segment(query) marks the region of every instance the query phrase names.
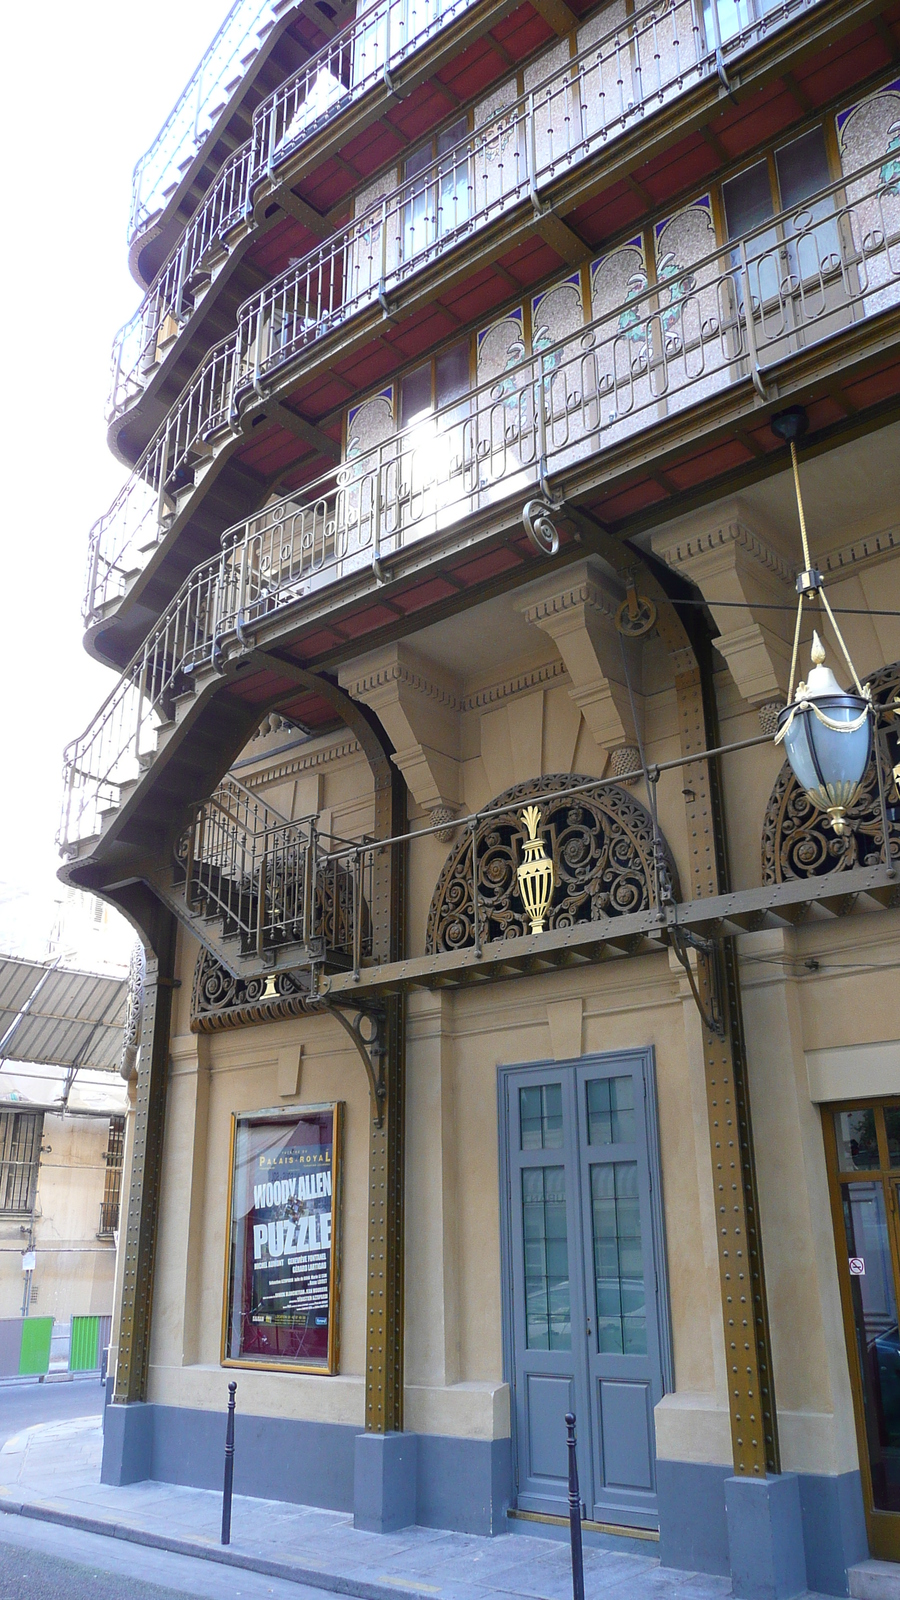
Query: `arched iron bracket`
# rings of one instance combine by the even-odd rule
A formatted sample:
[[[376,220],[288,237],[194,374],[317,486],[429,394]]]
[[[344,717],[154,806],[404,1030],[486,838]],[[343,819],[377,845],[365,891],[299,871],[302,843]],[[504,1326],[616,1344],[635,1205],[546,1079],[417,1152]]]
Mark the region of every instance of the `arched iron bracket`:
[[[718,949],[715,941],[705,939],[673,923],[670,927],[671,944],[676,956],[686,973],[692,996],[705,1027],[718,1038],[725,1038],[725,1027],[720,995]],[[687,951],[689,946],[693,948],[706,960],[709,981],[711,1005],[708,1011],[704,1004]]]
[[[367,1075],[374,1108],[374,1127],[382,1129],[386,1094],[385,1071],[385,1057],[386,1013],[380,1008],[355,1009],[350,1013],[324,998],[320,1006],[338,1021],[353,1043],[360,1057]]]

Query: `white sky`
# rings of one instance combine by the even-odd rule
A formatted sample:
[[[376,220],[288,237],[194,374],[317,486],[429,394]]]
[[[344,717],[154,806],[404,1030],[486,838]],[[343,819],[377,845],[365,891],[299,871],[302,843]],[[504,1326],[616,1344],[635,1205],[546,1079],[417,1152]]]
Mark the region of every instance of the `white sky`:
[[[0,748],[4,762],[0,792],[0,947],[41,955],[62,888],[54,879],[63,746],[85,727],[115,682],[112,673],[91,660],[82,649],[80,617],[88,529],[112,498],[125,474],[106,446],[103,415],[113,335],[139,302],[140,290],[128,272],[126,234],[132,166],[152,139],[228,9],[229,0],[85,0],[47,0],[39,7],[10,7],[3,30],[7,41],[2,120],[4,241],[0,256],[2,300],[2,529],[5,588],[0,634]]]

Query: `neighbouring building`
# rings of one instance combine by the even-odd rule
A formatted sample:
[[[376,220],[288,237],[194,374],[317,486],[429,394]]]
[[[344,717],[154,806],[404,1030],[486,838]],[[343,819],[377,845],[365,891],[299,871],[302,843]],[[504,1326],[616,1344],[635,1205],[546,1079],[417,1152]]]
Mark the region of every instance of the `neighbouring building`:
[[[132,984],[126,1172],[103,1477],[218,1484],[228,1379],[239,1379],[239,1490],[352,1511],[358,1526],[558,1533],[566,1514],[566,1414],[575,1412],[586,1537],[681,1568],[734,1575],[742,1594],[847,1593],[847,1570],[871,1554],[900,1562],[900,1009],[897,978],[900,835],[900,6],[880,0],[523,0],[377,0],[368,7],[239,0],[136,174],[129,255],[144,298],[115,343],[109,441],[132,475],[91,532],[85,643],[117,675],[98,717],[69,747],[61,833],[65,880],[116,905],[141,935],[147,962]],[[801,786],[773,738],[798,678],[810,676],[813,621],[841,684],[859,672],[874,750],[841,832]],[[802,546],[791,437],[812,553]]]
[[[59,961],[38,962],[4,955],[0,960],[0,1376],[17,1372],[28,1341],[21,1319],[43,1324],[34,1328],[35,1349],[25,1370],[45,1371],[50,1366],[100,1366],[112,1312],[128,1095],[119,1071],[128,991],[125,978],[64,967]],[[92,1349],[78,1345],[79,1331],[83,1342],[90,1334]]]

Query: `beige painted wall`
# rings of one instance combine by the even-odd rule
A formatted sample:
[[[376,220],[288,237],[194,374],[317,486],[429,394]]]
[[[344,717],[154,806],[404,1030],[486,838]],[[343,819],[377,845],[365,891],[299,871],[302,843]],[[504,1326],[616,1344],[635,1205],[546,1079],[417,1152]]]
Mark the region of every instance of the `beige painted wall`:
[[[705,1081],[699,1020],[682,969],[658,954],[456,992],[416,992],[409,1000],[407,1105],[406,1422],[413,1429],[490,1439],[510,1429],[502,1359],[496,1087],[498,1066],[650,1045],[655,1049],[676,1389],[656,1409],[660,1456],[728,1464],[731,1454]],[[824,921],[739,941],[764,1247],[783,1466],[834,1473],[856,1465],[856,1446],[839,1301],[818,1102],[857,1092],[900,1092],[896,960],[900,912]],[[334,1378],[246,1371],[240,1375],[242,1407],[258,1413],[362,1424],[369,1105],[362,1067],[336,1023],[324,1016],[198,1036],[190,1033],[190,992],[198,946],[181,935],[172,1047],[151,1356],[150,1399],[221,1409],[229,1375],[219,1365],[223,1295],[228,1145],[232,1112],[337,1099],[346,1103],[341,1370]],[[434,789],[454,767],[462,813],[483,806],[506,787],[545,772],[605,773],[608,753],[588,727],[554,641],[514,613],[504,620],[495,608],[426,631],[415,647],[433,661],[439,693],[409,676],[395,715],[406,715],[418,745],[403,752],[411,772],[432,761],[428,727],[434,728]],[[240,774],[290,817],[319,810],[324,828],[351,837],[372,826],[371,781],[365,761],[346,735],[307,744],[282,732],[249,745]],[[781,755],[766,745],[723,763],[733,886],[759,884],[761,826]],[[671,664],[653,637],[641,651],[636,687],[648,761],[665,761],[680,752]],[[423,951],[428,907],[449,847],[431,836],[411,847],[409,880],[410,953]],[[759,733],[756,705],[741,692],[738,652],[721,658],[716,682],[723,741]],[[895,603],[900,562],[864,564],[834,585],[835,604]],[[659,781],[659,817],[685,889],[690,882],[683,776],[676,770]],[[897,629],[863,620],[846,625],[862,671],[900,655]],[[428,822],[428,804],[412,796],[411,818]],[[866,1057],[869,1078],[857,1076],[863,1045],[881,1053]],[[459,726],[448,752],[448,705]],[[428,694],[441,712],[429,725]]]
[[[108,1117],[86,1118],[44,1114],[43,1143],[35,1209],[34,1242],[36,1265],[32,1281],[31,1310],[33,1315],[52,1316],[59,1322],[67,1322],[72,1315],[107,1315],[112,1311],[115,1268],[115,1246],[113,1240],[97,1238],[106,1167],[104,1158],[108,1139]],[[23,1297],[22,1251],[27,1247],[28,1218],[3,1218],[0,1222],[0,1317],[20,1316]]]

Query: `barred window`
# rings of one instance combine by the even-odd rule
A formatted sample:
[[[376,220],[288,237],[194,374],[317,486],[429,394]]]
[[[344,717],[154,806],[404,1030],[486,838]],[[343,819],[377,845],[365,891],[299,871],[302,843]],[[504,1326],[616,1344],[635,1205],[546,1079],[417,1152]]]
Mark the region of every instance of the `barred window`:
[[[43,1112],[1,1111],[0,1116],[0,1214],[31,1212],[34,1204],[38,1176],[43,1127]]]
[[[112,1235],[118,1226],[124,1153],[125,1119],[122,1115],[110,1118],[107,1149],[105,1153],[106,1168],[99,1231],[100,1236]]]

